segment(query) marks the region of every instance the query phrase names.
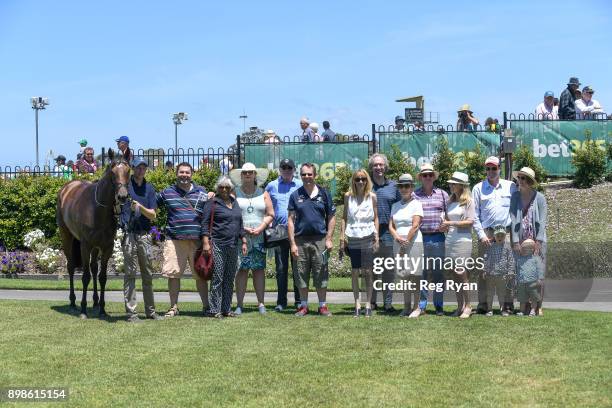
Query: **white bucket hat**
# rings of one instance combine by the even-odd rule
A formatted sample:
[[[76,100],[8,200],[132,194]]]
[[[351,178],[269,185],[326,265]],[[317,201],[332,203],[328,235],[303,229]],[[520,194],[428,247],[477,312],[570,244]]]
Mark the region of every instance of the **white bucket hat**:
[[[248,162],[243,164],[242,168],[238,169],[234,169],[230,171],[229,176],[233,183],[237,186],[242,186],[242,180],[241,173],[244,171],[256,171],[256,177],[257,185],[260,186],[267,180],[269,173],[268,169],[261,168],[257,168],[253,163]]]
[[[454,184],[469,185],[469,177],[466,173],[456,171],[452,174],[451,178],[446,182],[449,184]]]

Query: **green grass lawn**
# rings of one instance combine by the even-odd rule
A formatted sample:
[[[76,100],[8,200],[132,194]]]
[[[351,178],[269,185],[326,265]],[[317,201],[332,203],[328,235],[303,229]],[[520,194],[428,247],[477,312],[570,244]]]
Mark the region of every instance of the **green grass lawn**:
[[[121,303],[109,303],[110,318],[104,321],[93,318],[83,321],[68,311],[65,302],[38,302],[0,301],[3,316],[0,320],[0,383],[4,386],[36,387],[64,386],[71,390],[67,406],[144,406],[239,406],[244,407],[405,406],[527,406],[600,407],[612,405],[612,315],[603,313],[547,310],[543,318],[474,317],[465,321],[448,317],[425,316],[415,321],[397,317],[351,318],[349,306],[332,306],[333,318],[313,316],[297,319],[289,313],[261,316],[254,312],[238,318],[219,321],[200,317],[198,304],[184,304],[179,317],[159,322],[148,321],[135,326],[125,323]]]

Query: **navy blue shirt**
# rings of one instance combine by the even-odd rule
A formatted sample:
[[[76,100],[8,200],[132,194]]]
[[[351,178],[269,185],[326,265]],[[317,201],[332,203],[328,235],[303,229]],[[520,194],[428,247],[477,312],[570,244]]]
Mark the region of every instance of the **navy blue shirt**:
[[[373,182],[373,191],[375,192],[377,199],[377,205],[379,225],[388,225],[391,217],[391,208],[394,203],[401,200],[401,195],[396,185],[395,181],[385,179],[385,184],[379,185]]]
[[[327,234],[327,223],[329,219],[335,215],[336,209],[329,191],[317,185],[319,191],[315,197],[311,198],[303,186],[292,193],[289,200],[288,211],[295,213],[294,226],[294,236],[323,236]]]
[[[149,219],[142,214],[138,217],[132,212],[130,203],[126,203],[122,205],[121,210],[120,222],[122,226],[126,228],[127,232],[140,234],[149,232],[151,227],[151,223]],[[141,186],[137,185],[132,176],[131,181],[128,186],[128,192],[131,199],[136,201],[146,208],[153,210],[157,209],[157,205],[156,194],[153,186],[144,180]]]
[[[205,204],[202,220],[202,229],[201,235],[210,237],[217,247],[235,247],[238,239],[244,236],[243,222],[242,215],[242,211],[235,198],[230,196],[230,200],[234,203],[230,209],[220,197],[216,196]],[[214,201],[214,210],[212,228],[211,232],[209,227],[212,205]]]
[[[336,134],[330,129],[326,129],[321,135],[321,136],[325,142],[335,142],[336,140]]]

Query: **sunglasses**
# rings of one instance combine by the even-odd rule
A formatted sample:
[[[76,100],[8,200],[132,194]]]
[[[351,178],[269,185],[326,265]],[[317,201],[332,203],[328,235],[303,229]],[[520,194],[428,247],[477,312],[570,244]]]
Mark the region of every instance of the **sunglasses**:
[[[223,190],[228,189],[226,190],[231,190],[231,187],[229,186],[219,186],[218,188],[219,190]]]
[[[520,175],[521,176],[517,176],[518,179],[521,180],[528,180],[528,177]]]
[[[413,186],[410,184],[401,184],[397,186],[399,189],[411,189]]]
[[[281,170],[293,170],[293,167],[287,166],[281,166],[281,168],[280,166]]]
[[[359,178],[355,178],[355,182],[366,182],[367,180],[367,178],[363,177],[357,177]]]
[[[422,174],[421,177],[426,178],[430,178],[434,176],[433,173],[424,173],[426,174]]]
[[[249,175],[255,174],[254,173],[254,171],[250,170],[248,171],[242,171],[242,174]]]
[[[301,173],[301,176],[304,177],[309,177],[313,176],[313,173]]]
[[[498,167],[486,167],[486,171],[494,171],[498,170]]]

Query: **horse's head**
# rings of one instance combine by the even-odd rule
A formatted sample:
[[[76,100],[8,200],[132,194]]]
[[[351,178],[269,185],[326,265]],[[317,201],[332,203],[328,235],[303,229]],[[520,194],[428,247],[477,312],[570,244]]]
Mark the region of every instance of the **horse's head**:
[[[115,196],[115,200],[121,203],[125,203],[128,197],[128,186],[130,175],[130,160],[131,154],[129,149],[122,155],[117,155],[117,157],[112,149],[109,149],[108,157],[109,157],[111,164],[112,181],[114,186]]]

